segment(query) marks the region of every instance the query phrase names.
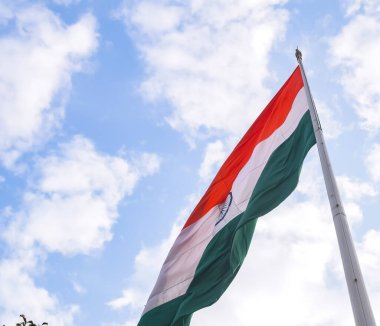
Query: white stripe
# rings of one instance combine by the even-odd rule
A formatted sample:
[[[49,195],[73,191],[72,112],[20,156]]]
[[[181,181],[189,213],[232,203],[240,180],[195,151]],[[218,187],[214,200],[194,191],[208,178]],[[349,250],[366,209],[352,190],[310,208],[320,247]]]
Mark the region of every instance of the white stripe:
[[[292,105],[292,107],[284,123],[269,137],[257,145],[252,154],[249,160],[239,173],[232,186],[233,201],[226,215],[221,222],[215,225],[220,211],[219,205],[210,210],[206,215],[188,227],[182,230],[174,243],[162,268],[155,286],[145,307],[144,313],[181,295],[185,294],[194,276],[197,267],[205,249],[214,235],[230,221],[244,211],[248,204],[249,199],[258,180],[270,156],[276,148],[280,146],[296,129],[301,119],[307,110],[307,104],[306,95],[303,87],[297,95]]]

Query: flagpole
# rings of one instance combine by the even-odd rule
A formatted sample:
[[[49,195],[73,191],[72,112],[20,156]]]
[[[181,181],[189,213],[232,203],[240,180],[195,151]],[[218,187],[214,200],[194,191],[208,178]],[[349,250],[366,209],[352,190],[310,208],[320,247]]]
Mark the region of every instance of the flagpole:
[[[350,231],[335,179],[330,162],[321,126],[305,73],[302,62],[302,53],[297,48],[295,53],[301,72],[308,103],[310,110],[316,140],[327,192],[330,204],[339,246],[344,269],[345,276],[348,288],[356,326],[376,326],[376,324],[367,293]]]

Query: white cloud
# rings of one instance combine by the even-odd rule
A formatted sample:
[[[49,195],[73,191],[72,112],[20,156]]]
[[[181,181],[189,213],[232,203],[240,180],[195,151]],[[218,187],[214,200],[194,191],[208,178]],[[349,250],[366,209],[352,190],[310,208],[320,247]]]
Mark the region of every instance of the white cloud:
[[[10,28],[10,33],[0,38],[0,98],[2,104],[0,110],[0,158],[6,166],[10,167],[22,153],[45,141],[54,130],[59,125],[63,115],[63,106],[71,84],[71,77],[74,72],[83,70],[83,64],[96,49],[97,45],[96,21],[93,15],[87,14],[71,25],[66,25],[53,13],[42,5],[14,5],[7,6],[3,4],[0,10],[2,22]]]
[[[358,180],[354,180],[347,176],[337,176],[337,182],[342,193],[344,197],[348,200],[359,200],[363,197],[367,196],[372,197],[377,195],[376,189],[369,183]]]
[[[380,130],[380,67],[377,63],[380,50],[380,45],[378,41],[378,36],[380,32],[380,12],[378,2],[366,1],[355,2],[360,6],[364,5],[364,12],[360,12],[353,16],[349,21],[342,29],[339,34],[330,40],[330,44],[331,62],[342,69],[342,76],[340,81],[345,91],[353,103],[354,108],[361,121],[361,126],[365,129],[372,132]],[[349,10],[350,14],[358,10]]]
[[[12,15],[12,11],[11,10],[4,2],[0,3],[0,25],[6,24],[9,19],[11,19]]]
[[[15,168],[14,164],[21,154],[45,142],[59,125],[64,113],[63,107],[71,85],[71,77],[74,72],[83,70],[84,63],[97,48],[96,20],[93,15],[87,14],[71,25],[64,24],[59,17],[41,4],[32,5],[25,2],[1,2],[0,7],[0,24],[7,27],[8,32],[0,37],[0,99],[2,104],[0,108],[0,161],[9,168]],[[36,168],[36,173],[40,173],[33,188],[26,192],[24,206],[17,211],[9,207],[2,211],[2,216],[7,216],[9,226],[0,234],[8,247],[0,263],[0,303],[1,309],[0,318],[3,324],[16,324],[20,313],[25,313],[28,317],[40,322],[47,321],[51,324],[65,326],[73,325],[74,317],[79,308],[74,305],[64,305],[53,295],[36,284],[35,278],[43,267],[45,249],[68,250],[67,240],[55,232],[56,239],[48,241],[45,232],[57,231],[54,219],[64,227],[65,223],[57,217],[62,216],[64,211],[59,205],[53,206],[59,199],[67,201],[66,212],[75,207],[64,196],[63,181],[58,179],[71,179],[67,174],[62,178],[62,174],[71,171],[56,168],[57,180],[44,169],[52,166],[54,162],[46,162],[44,167],[40,159],[41,166]],[[38,238],[42,240],[42,250],[31,243]],[[44,220],[39,229],[33,231],[33,223]],[[61,228],[62,232],[69,232]],[[48,215],[50,211],[52,220]]]
[[[157,173],[159,170],[161,162],[161,158],[155,154],[150,153],[146,152],[141,152],[143,153],[132,153],[131,156],[130,160],[132,165],[136,167],[135,169],[138,175],[138,176],[142,177],[151,175]]]
[[[378,1],[376,0],[345,0],[346,11],[347,15],[351,15],[355,14],[362,9],[366,12],[376,12],[380,13],[380,5]]]
[[[36,261],[34,255],[26,255],[23,253],[20,257],[2,260],[0,264],[1,273],[0,278],[0,305],[2,309],[0,316],[2,324],[13,325],[21,321],[18,317],[22,312],[28,317],[40,322],[46,321],[50,324],[60,326],[67,326],[74,325],[73,320],[75,315],[78,311],[77,305],[63,306],[58,302],[57,298],[53,296],[46,290],[36,285],[31,275],[36,269]]]
[[[366,162],[367,168],[371,176],[375,182],[380,182],[380,144],[373,144],[368,155],[366,159]]]
[[[366,234],[363,240],[358,249],[358,253],[360,262],[364,272],[364,278],[367,283],[367,286],[369,297],[371,300],[371,304],[374,314],[375,318],[379,323],[380,317],[380,280],[378,276],[380,272],[380,234],[379,230],[369,230]]]
[[[324,134],[325,138],[328,139],[333,139],[338,137],[343,133],[344,129],[345,129],[340,121],[336,119],[332,110],[323,102],[316,100],[316,106],[318,111],[318,115],[320,119]]]
[[[135,258],[135,263],[136,269],[132,277],[132,282],[133,286],[123,290],[121,296],[108,302],[107,304],[114,309],[120,309],[126,306],[129,306],[133,309],[139,309],[146,301],[146,294],[154,287],[154,280],[157,271],[157,267],[162,265],[172,242],[176,238],[173,235],[156,247],[142,249]]]
[[[121,296],[108,302],[107,305],[114,309],[120,309],[128,306],[133,309],[134,312],[141,310],[147,299],[147,295],[153,288],[155,280],[171,246],[179,232],[181,228],[177,223],[172,228],[172,229],[169,237],[161,242],[158,246],[149,247],[141,249],[134,261],[135,270],[130,279],[130,286],[123,290]]]
[[[78,4],[81,0],[53,0],[53,2],[60,5],[64,5],[66,6],[74,4]]]
[[[202,181],[206,182],[210,180],[215,173],[221,166],[225,159],[227,154],[224,145],[222,141],[218,140],[219,141],[212,142],[207,145],[205,151],[204,158],[199,169],[198,173]]]
[[[149,2],[141,2],[135,9],[131,17],[133,25],[137,25],[141,28],[143,33],[150,34],[156,34],[169,31],[175,29],[179,24],[181,20],[183,13],[182,8],[174,6],[163,6],[162,4],[154,2]],[[124,10],[124,15],[128,13],[126,6]]]
[[[127,287],[122,292],[121,296],[106,303],[113,309],[121,309],[127,307],[131,308],[132,312],[132,319],[127,321],[125,325],[133,325],[137,324],[137,320],[143,308],[149,294],[153,287],[159,271],[166,257],[169,250],[181,229],[189,214],[196,203],[197,196],[193,195],[189,197],[189,198],[187,207],[182,210],[173,225],[169,236],[156,246],[145,247],[141,249],[135,258],[134,265],[134,272],[129,278]]]
[[[159,161],[156,155],[147,153],[140,155],[141,162],[130,163],[122,158],[108,155],[97,152],[93,144],[87,139],[81,136],[76,136],[68,143],[61,145],[60,151],[38,160],[30,188],[24,195],[24,209],[18,213],[16,221],[12,225],[7,233],[7,239],[11,242],[15,240],[18,232],[23,232],[23,239],[13,246],[31,246],[36,242],[49,251],[56,251],[66,254],[88,253],[93,250],[101,248],[105,242],[112,238],[111,228],[118,216],[117,209],[118,205],[126,194],[131,194],[135,187],[140,177],[156,173],[159,167]]]
[[[268,55],[276,42],[280,41],[285,31],[285,25],[288,19],[287,11],[278,6],[286,2],[281,0],[251,1],[240,0],[234,1],[188,1],[169,5],[166,1],[140,1],[130,6],[124,5],[119,12],[126,25],[129,32],[136,37],[137,44],[147,65],[147,75],[142,87],[143,92],[149,99],[164,99],[169,101],[173,106],[171,115],[166,118],[172,127],[184,133],[190,141],[216,131],[225,131],[240,135],[264,106],[271,93],[265,85],[266,80],[272,77],[267,67]]]
[[[49,324],[66,326],[74,324],[74,317],[79,308],[74,305],[64,306],[51,294],[43,288],[37,286],[34,281],[37,272],[43,269],[44,258],[48,252],[59,252],[65,255],[87,254],[94,250],[99,249],[112,238],[112,227],[118,216],[118,206],[126,195],[131,195],[141,177],[157,173],[161,161],[156,155],[149,153],[135,154],[131,162],[119,156],[113,156],[98,152],[91,141],[81,136],[76,136],[69,142],[61,145],[58,150],[45,157],[37,159],[29,181],[29,185],[25,193],[22,207],[17,211],[10,210],[7,217],[12,218],[2,236],[9,249],[9,257],[4,257],[0,262],[0,306],[4,309],[0,314],[0,320],[15,324],[14,318],[22,312],[32,315],[34,319],[47,320]],[[84,293],[85,289],[74,280],[73,285],[75,292]]]
[[[218,302],[212,306],[197,312],[193,315],[192,325],[264,325],[300,325],[315,326],[319,325],[340,326],[354,325],[348,294],[346,287],[331,214],[321,175],[317,167],[316,156],[314,161],[307,163],[303,170],[299,186],[296,191],[300,196],[290,198],[277,209],[259,220],[250,251],[236,279]],[[177,222],[169,237],[156,246],[142,249],[135,259],[135,271],[123,296],[109,304],[115,308],[130,307],[131,319],[136,322],[156,278],[163,259],[162,251],[167,252],[179,228]],[[379,317],[380,312],[375,308],[380,306],[380,289],[377,276],[380,272],[378,261],[378,242],[380,238],[377,232],[370,230],[358,246],[365,278],[369,281],[370,295],[375,313]],[[373,196],[373,190],[370,186],[360,181],[342,177],[338,183],[342,184],[345,206],[358,205],[358,200],[366,196]],[[360,188],[356,194],[351,193],[352,187],[356,185]],[[356,216],[349,221],[358,221]]]
[[[85,288],[79,283],[77,281],[73,281],[72,283],[74,291],[79,294],[83,295],[84,294],[87,292],[86,288]]]
[[[377,300],[380,300],[380,280],[378,277],[380,262],[380,232],[375,230],[370,230],[366,234],[362,243],[359,249],[360,260],[365,270],[368,282],[369,282],[368,287],[373,294],[378,296]]]

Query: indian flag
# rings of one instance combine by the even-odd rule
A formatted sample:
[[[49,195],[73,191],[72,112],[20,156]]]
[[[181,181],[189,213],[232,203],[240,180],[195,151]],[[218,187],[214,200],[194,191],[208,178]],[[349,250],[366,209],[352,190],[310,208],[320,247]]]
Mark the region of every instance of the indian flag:
[[[257,218],[266,214],[287,198],[297,185],[303,161],[309,150],[316,142],[300,70],[297,68],[253,124],[224,163],[204,195],[191,214],[177,238],[164,263],[155,286],[148,300],[138,326],[182,326],[189,325],[193,312],[215,303],[225,291],[238,272],[247,253],[255,228]]]

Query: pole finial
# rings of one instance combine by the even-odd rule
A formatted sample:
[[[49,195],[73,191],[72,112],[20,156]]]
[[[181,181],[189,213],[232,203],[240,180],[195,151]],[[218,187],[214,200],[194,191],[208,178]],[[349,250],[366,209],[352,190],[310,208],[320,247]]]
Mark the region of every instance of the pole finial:
[[[299,62],[302,61],[302,52],[298,49],[298,45],[295,51],[295,55],[297,59]]]

